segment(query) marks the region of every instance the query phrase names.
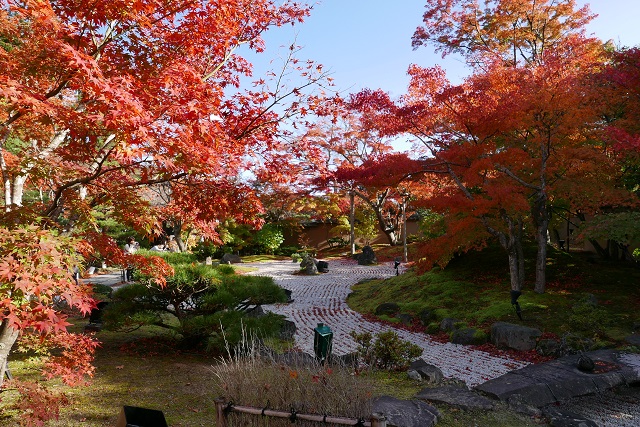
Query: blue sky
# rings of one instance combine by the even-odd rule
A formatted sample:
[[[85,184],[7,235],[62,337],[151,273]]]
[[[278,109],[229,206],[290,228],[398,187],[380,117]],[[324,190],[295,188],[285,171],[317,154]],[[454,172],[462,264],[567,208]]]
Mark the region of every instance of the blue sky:
[[[255,59],[250,59],[255,65],[255,75],[259,75],[269,64],[270,59],[276,57],[281,46],[288,46],[294,41],[304,49],[298,54],[300,58],[316,60],[331,71],[338,89],[347,92],[355,92],[366,87],[388,91],[393,97],[403,94],[409,81],[405,71],[412,62],[423,66],[440,65],[447,70],[450,81],[459,81],[469,72],[460,61],[452,57],[443,59],[428,45],[414,51],[411,47],[411,37],[416,27],[421,24],[421,18],[424,8],[424,0],[323,0],[315,5],[311,15],[303,24],[270,30],[265,36],[267,51]],[[594,0],[589,2],[592,11],[599,15],[588,28],[588,32],[604,40],[613,39],[617,45],[632,46],[640,44],[640,0]],[[586,2],[578,0],[579,5]]]

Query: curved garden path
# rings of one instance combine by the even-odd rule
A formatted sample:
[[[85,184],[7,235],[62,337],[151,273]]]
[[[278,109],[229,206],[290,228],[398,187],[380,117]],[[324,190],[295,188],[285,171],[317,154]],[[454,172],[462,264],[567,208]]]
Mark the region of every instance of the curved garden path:
[[[329,265],[329,272],[314,276],[296,275],[299,265],[290,261],[275,261],[255,263],[244,263],[243,266],[257,268],[251,274],[271,277],[282,287],[292,291],[293,303],[265,306],[265,309],[284,315],[297,325],[295,340],[297,347],[313,355],[313,330],[319,322],[329,326],[333,332],[333,351],[337,354],[343,354],[355,351],[357,346],[353,339],[349,335],[351,331],[377,333],[390,329],[385,325],[368,321],[347,306],[346,299],[352,285],[366,278],[385,278],[396,274],[391,263],[374,266],[359,266],[354,260],[330,260]],[[523,367],[526,363],[507,358],[496,356],[461,345],[433,341],[428,335],[400,329],[395,329],[399,336],[416,344],[423,348],[423,359],[441,369],[446,377],[453,377],[463,380],[471,387],[502,375],[511,370]]]

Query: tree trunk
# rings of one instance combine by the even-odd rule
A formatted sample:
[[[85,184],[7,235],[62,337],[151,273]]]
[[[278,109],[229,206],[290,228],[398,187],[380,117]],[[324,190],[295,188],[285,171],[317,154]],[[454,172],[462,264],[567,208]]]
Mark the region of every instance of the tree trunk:
[[[511,289],[515,291],[521,291],[524,280],[523,260],[517,247],[512,247],[508,249],[508,253],[510,276]]]
[[[354,255],[356,253],[355,244],[355,195],[353,191],[349,191],[350,205],[350,241],[351,255]]]
[[[608,246],[611,258],[616,261],[618,261],[620,257],[618,243],[612,240],[608,240]]]
[[[9,326],[7,321],[5,318],[0,325],[0,388],[2,385],[5,377],[5,373],[7,360],[13,345],[17,339],[20,331],[14,329]]]
[[[508,234],[497,230],[490,226],[483,219],[483,222],[489,233],[497,237],[501,245],[506,251],[508,255],[510,276],[511,290],[520,292],[523,287],[525,274],[524,263],[524,256],[522,246],[523,223],[521,218],[514,221],[514,219],[505,214],[503,217],[508,226]]]
[[[180,252],[184,252],[186,249],[186,247],[184,243],[181,238],[182,232],[182,221],[178,220],[174,220],[173,222],[173,226],[172,231],[179,250]]]
[[[546,266],[547,252],[548,232],[549,218],[546,205],[546,198],[542,199],[536,213],[536,228],[537,251],[536,266],[536,279],[534,291],[541,294],[545,292],[546,282]]]
[[[402,209],[402,230],[403,252],[403,262],[407,263],[408,262],[407,239],[407,234],[406,211],[406,203],[404,199],[403,198]]]
[[[399,242],[398,236],[395,230],[390,228],[386,228],[384,229],[383,230],[384,234],[386,235],[389,242],[390,246],[397,246]]]
[[[606,249],[602,247],[599,243],[599,242],[594,239],[589,239],[589,241],[594,248],[598,254],[602,259],[609,259],[610,255],[609,254],[608,248]]]
[[[22,206],[22,203],[24,191],[24,185],[26,181],[27,177],[26,175],[20,175],[15,177],[12,186],[12,204],[16,206]]]

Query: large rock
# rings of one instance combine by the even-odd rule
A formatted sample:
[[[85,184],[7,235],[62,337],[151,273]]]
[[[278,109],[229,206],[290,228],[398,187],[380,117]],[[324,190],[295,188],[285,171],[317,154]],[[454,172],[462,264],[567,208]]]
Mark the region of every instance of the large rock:
[[[411,314],[405,313],[401,313],[397,315],[397,317],[401,322],[404,326],[405,325],[409,326],[413,324],[413,317]]]
[[[454,330],[451,335],[451,342],[455,344],[468,345],[480,345],[486,343],[487,337],[485,333],[481,331],[471,328],[464,328],[462,329]]]
[[[447,317],[448,318],[443,318],[441,322],[440,323],[440,330],[443,331],[447,332],[451,332],[457,329],[456,324],[460,322],[458,319]]]
[[[492,410],[495,406],[495,402],[472,391],[467,389],[453,386],[444,386],[435,388],[425,388],[416,395],[417,398],[437,403],[445,403],[464,410]]]
[[[317,261],[312,257],[307,255],[305,256],[304,256],[300,264],[301,269],[303,269],[304,273],[308,275],[314,275],[318,274]]]
[[[501,322],[497,322],[492,325],[491,330],[491,340],[493,344],[500,348],[508,348],[523,351],[528,351],[534,349],[536,345],[537,338],[541,336],[542,332],[538,329],[512,324]]]
[[[638,347],[640,347],[640,334],[635,333],[625,337],[625,341],[630,345]]]
[[[395,316],[395,315],[400,309],[399,305],[396,303],[383,303],[378,306],[375,310],[374,314],[378,316],[381,315]]]
[[[287,341],[290,341],[294,339],[294,336],[297,329],[295,322],[293,322],[289,320],[284,319],[280,331],[279,335],[280,339]]]
[[[233,254],[229,253],[225,253],[221,259],[220,262],[222,264],[230,264],[241,263],[243,262],[240,256],[238,255]]]
[[[640,355],[634,357],[627,355],[622,355],[610,350],[600,350],[585,354],[593,360],[596,368],[591,373],[583,372],[578,369],[579,355],[566,356],[543,364],[531,365],[508,373],[479,385],[475,388],[486,394],[505,402],[515,399],[535,407],[540,408],[555,403],[562,402],[575,397],[604,391],[618,386],[640,382],[640,370],[634,367],[640,365]]]
[[[359,254],[357,259],[359,265],[373,265],[377,264],[377,259],[374,252],[372,247],[367,245],[363,247],[362,252],[363,253]]]
[[[327,273],[329,270],[329,266],[328,262],[324,261],[317,261],[317,264],[316,264],[318,272],[323,273]]]
[[[543,409],[544,416],[548,419],[550,426],[555,427],[598,427],[598,424],[593,421],[588,419],[581,415],[553,407],[548,407]]]
[[[424,381],[430,385],[437,385],[441,383],[444,377],[443,372],[437,367],[433,365],[429,364],[422,359],[417,359],[411,363],[407,372],[410,378],[420,381]]]
[[[375,398],[372,402],[372,406],[373,412],[383,413],[387,420],[387,426],[392,427],[431,427],[435,425],[440,415],[439,411],[434,407],[420,400],[413,400],[409,401],[397,399],[389,396],[382,396]]]
[[[423,326],[426,326],[437,318],[434,311],[430,309],[422,309],[418,314],[418,316]]]

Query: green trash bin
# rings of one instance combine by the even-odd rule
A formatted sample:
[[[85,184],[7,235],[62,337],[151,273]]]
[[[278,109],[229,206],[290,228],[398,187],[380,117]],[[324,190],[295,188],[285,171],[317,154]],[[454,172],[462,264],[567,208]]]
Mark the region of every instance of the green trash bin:
[[[314,330],[314,350],[316,358],[323,364],[331,355],[332,345],[333,333],[330,328],[322,323],[318,323],[317,327]]]

